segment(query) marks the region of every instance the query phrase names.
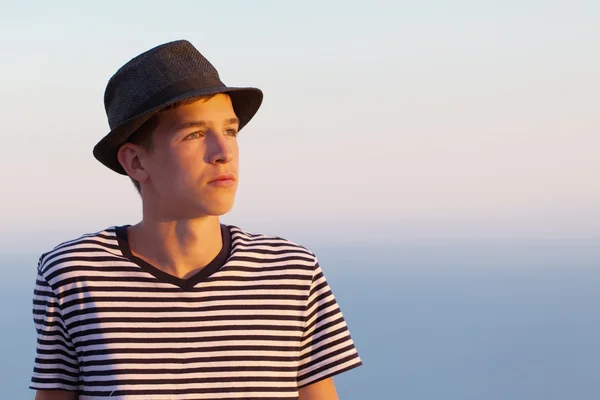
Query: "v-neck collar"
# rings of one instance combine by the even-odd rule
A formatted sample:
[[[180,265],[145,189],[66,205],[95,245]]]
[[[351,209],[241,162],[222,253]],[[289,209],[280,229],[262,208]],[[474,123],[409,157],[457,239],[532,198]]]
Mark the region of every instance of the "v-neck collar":
[[[127,237],[127,228],[131,225],[116,226],[115,231],[119,247],[124,257],[136,264],[145,271],[152,275],[161,282],[168,283],[175,285],[186,291],[192,290],[197,284],[207,279],[221,268],[227,261],[230,255],[231,249],[231,233],[228,226],[221,224],[221,232],[223,245],[220,251],[215,258],[202,269],[188,278],[183,279],[167,273],[161,270],[140,258],[132,254]]]

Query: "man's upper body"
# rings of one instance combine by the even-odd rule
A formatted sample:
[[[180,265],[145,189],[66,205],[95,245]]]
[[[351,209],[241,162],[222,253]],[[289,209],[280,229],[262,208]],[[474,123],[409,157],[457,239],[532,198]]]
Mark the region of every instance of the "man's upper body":
[[[139,399],[296,398],[299,389],[315,390],[328,382],[323,381],[338,373],[358,366],[360,361],[342,314],[313,253],[298,245],[277,237],[249,234],[234,226],[222,225],[221,229],[222,249],[203,269],[186,277],[172,275],[134,255],[126,226],[113,227],[63,244],[42,256],[37,278],[34,313],[38,332],[38,351],[32,385],[36,389],[61,389],[76,392],[81,400],[106,397]],[[336,398],[301,396],[301,399]]]
[[[232,209],[239,176],[237,133],[257,109],[255,98],[251,113],[247,104],[255,91],[230,92],[223,88],[216,90],[214,80],[189,79],[189,68],[206,67],[188,42],[162,46],[163,58],[154,61],[153,74],[175,75],[180,65],[187,62],[192,66],[184,70],[185,79],[165,88],[144,103],[146,107],[120,119],[96,157],[112,169],[132,178],[142,197],[142,220],[134,226],[116,226],[61,244],[40,257],[34,297],[34,320],[38,335],[37,355],[31,387],[37,390],[36,399],[92,399],[106,397],[128,399],[338,399],[331,376],[362,365],[344,319],[314,254],[303,247],[279,237],[250,234],[235,226],[224,226],[218,218]],[[128,83],[138,75],[140,57],[129,62]],[[114,114],[114,107],[107,103],[107,112]],[[174,65],[168,63],[182,56]]]

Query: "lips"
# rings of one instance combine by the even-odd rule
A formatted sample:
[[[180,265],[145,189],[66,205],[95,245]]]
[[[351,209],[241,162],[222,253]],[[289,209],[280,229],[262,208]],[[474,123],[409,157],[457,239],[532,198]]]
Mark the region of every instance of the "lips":
[[[222,174],[224,175],[220,175],[209,181],[208,183],[225,183],[230,182],[232,183],[236,181],[236,178],[234,174]]]

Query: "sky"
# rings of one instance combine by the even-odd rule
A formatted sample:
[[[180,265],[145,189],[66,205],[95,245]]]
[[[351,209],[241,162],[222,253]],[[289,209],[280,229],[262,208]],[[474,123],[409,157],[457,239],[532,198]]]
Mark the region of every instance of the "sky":
[[[214,64],[227,86],[259,86],[266,95],[260,111],[240,135],[240,181],[235,208],[222,220],[249,230],[287,236],[302,241],[361,243],[472,240],[507,240],[595,242],[600,238],[600,52],[600,4],[596,1],[433,1],[302,1],[126,1],[79,2],[3,1],[0,17],[0,178],[2,182],[0,238],[4,251],[26,250],[32,241],[49,245],[113,225],[136,223],[141,216],[139,198],[129,180],[108,170],[92,157],[92,148],[109,130],[103,105],[104,86],[113,73],[131,58],[159,44],[178,39],[188,39]]]

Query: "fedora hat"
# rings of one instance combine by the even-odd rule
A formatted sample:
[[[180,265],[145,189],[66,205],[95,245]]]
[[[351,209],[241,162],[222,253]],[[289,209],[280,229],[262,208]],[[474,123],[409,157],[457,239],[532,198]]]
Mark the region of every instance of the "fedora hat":
[[[117,159],[117,153],[121,145],[125,143],[137,129],[163,108],[178,101],[225,92],[230,96],[235,114],[239,120],[239,129],[243,128],[257,112],[262,102],[263,94],[260,89],[249,87],[228,87],[222,82],[216,69],[191,43],[183,39],[163,44],[149,50],[132,59],[123,66],[112,76],[107,85],[104,97],[105,108],[111,131],[96,144],[93,150],[94,157],[107,167],[118,173],[127,175]]]

